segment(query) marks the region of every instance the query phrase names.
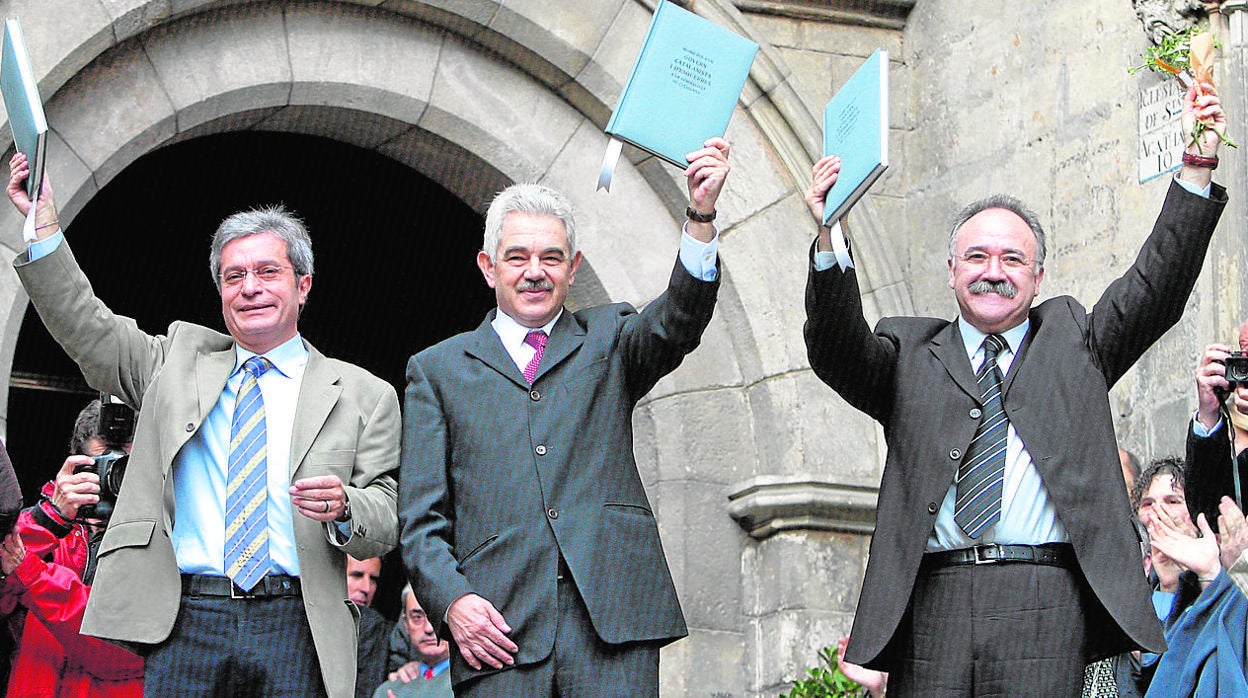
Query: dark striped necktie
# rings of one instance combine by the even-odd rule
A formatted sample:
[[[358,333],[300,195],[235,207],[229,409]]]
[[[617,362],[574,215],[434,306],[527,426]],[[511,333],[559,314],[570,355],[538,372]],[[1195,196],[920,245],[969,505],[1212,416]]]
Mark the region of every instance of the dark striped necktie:
[[[958,470],[954,519],[970,538],[979,538],[985,529],[996,523],[1000,519],[1008,430],[1008,421],[1004,410],[1002,396],[1002,375],[997,363],[997,354],[1008,346],[999,335],[987,335],[983,345],[985,357],[976,375],[982,409],[981,419],[965,458]]]

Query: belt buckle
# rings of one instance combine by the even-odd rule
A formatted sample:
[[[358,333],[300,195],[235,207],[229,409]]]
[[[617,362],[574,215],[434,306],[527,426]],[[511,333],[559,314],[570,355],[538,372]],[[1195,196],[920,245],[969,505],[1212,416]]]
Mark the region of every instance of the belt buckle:
[[[254,593],[242,590],[231,578],[230,583],[230,599],[243,600],[255,599],[257,597]],[[258,582],[256,586],[260,586]]]
[[[1001,561],[1002,557],[1002,552],[1000,544],[986,544],[973,547],[974,555],[974,565],[991,564],[995,564]],[[996,550],[996,557],[987,557],[986,554],[988,550]]]

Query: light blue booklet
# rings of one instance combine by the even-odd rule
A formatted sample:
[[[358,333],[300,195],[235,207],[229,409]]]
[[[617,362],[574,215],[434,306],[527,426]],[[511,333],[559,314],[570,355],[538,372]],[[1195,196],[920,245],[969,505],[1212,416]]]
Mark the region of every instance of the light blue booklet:
[[[5,20],[2,52],[0,56],[0,86],[9,122],[17,149],[28,157],[30,175],[26,184],[28,193],[32,201],[37,201],[43,177],[45,154],[45,144],[48,128],[34,73],[19,22],[15,17]],[[33,239],[33,205],[26,226],[31,229],[24,232],[28,239]]]
[[[643,149],[683,169],[689,165],[684,155],[702,148],[708,138],[724,135],[758,49],[758,44],[665,0],[660,0],[648,32],[615,110],[605,130],[607,134]]]
[[[824,223],[829,224],[842,218],[888,167],[889,92],[888,69],[888,52],[877,49],[835,94],[824,110],[824,155],[834,154],[841,158],[841,168],[837,181],[828,192],[825,200]]]

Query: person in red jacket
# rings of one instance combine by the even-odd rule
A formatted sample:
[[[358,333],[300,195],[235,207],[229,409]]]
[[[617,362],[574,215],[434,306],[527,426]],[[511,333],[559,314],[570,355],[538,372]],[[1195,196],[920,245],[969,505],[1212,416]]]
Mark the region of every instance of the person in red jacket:
[[[99,503],[99,477],[92,473],[73,473],[76,466],[93,463],[91,456],[103,454],[108,446],[98,430],[100,406],[98,399],[87,406],[78,417],[71,446],[72,455],[66,459],[55,480],[44,485],[40,503],[21,512],[14,529],[0,545],[0,610],[15,605],[26,611],[6,696],[13,698],[32,696],[66,698],[129,698],[143,695],[143,659],[125,649],[79,633],[94,571],[96,551],[108,521],[98,519],[78,520],[80,506]]]

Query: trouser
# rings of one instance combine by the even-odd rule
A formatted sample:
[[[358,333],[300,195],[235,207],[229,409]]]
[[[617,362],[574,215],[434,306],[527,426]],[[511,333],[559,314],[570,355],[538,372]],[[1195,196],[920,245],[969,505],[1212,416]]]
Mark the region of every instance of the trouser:
[[[1005,563],[982,565],[961,565],[921,571],[913,591],[911,607],[900,631],[905,636],[901,665],[889,676],[888,695],[895,696],[1034,696],[1048,698],[1081,695],[1085,664],[1088,591],[1080,571],[1067,568],[1027,563]]]
[[[465,681],[454,688],[455,698],[547,698],[658,698],[659,645],[651,642],[612,644],[602,641],[594,630],[587,608],[570,575],[564,574],[558,582],[558,618],[554,647],[551,654],[542,661],[505,670]]]

